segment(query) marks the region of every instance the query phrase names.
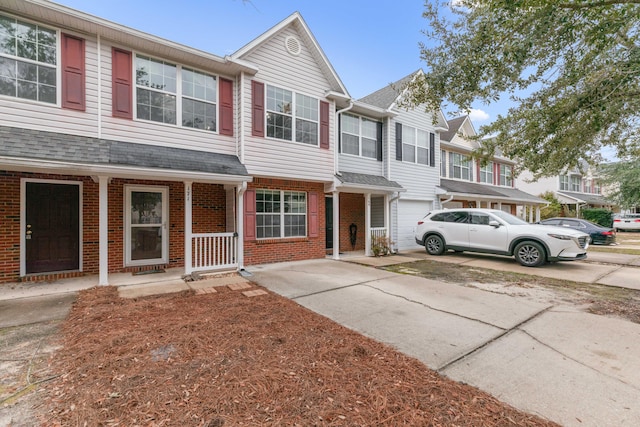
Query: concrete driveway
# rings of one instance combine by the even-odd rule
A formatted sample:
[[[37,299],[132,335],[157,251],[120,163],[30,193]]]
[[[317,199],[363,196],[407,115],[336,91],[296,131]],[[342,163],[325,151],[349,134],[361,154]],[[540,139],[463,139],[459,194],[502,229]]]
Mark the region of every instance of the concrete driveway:
[[[329,260],[311,260],[250,267],[253,281],[347,327],[391,346],[422,361],[429,367],[455,380],[477,386],[516,407],[568,426],[637,426],[640,422],[640,324],[580,312],[572,308],[538,303],[525,299],[389,272],[351,263]]]

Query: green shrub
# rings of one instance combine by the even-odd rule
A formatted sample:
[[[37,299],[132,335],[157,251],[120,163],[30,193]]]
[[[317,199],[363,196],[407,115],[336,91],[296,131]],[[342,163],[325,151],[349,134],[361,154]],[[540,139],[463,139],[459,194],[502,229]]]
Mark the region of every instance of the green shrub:
[[[549,205],[541,207],[540,213],[541,215],[541,220],[560,216],[562,211],[562,207],[560,203],[556,197],[553,192],[548,191],[538,196],[550,202]]]
[[[613,212],[607,209],[601,208],[592,208],[588,209],[581,209],[581,217],[586,220],[590,221],[605,227],[612,227],[613,223]]]

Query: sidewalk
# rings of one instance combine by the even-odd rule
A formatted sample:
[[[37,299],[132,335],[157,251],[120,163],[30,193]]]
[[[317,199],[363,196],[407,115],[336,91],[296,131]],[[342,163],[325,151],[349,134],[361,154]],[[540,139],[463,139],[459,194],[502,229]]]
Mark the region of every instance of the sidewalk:
[[[253,281],[345,326],[398,349],[452,379],[473,385],[520,409],[537,414],[566,426],[634,426],[640,424],[640,326],[630,322],[584,313],[569,307],[536,303],[528,300],[386,271],[351,263],[328,260],[314,260],[251,267]]]

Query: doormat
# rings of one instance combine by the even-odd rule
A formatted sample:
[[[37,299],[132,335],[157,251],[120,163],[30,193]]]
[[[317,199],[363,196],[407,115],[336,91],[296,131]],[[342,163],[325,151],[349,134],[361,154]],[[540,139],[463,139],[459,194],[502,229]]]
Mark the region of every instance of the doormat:
[[[139,275],[143,275],[159,273],[163,273],[166,271],[163,269],[153,269],[155,270],[150,270],[135,272],[131,274],[136,276]]]

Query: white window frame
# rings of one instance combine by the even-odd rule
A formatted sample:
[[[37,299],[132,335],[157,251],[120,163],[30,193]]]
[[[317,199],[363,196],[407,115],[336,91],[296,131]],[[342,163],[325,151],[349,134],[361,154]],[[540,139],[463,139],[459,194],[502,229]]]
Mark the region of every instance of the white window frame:
[[[62,83],[61,68],[61,34],[59,30],[32,20],[26,19],[2,12],[0,12],[0,15],[10,19],[28,24],[34,25],[39,28],[41,27],[44,29],[55,32],[56,42],[55,40],[56,62],[54,65],[42,62],[0,52],[0,56],[12,60],[49,68],[55,70],[56,78],[55,88],[56,92],[55,102],[49,102],[9,95],[0,94],[0,99],[4,98],[24,102],[34,103],[39,105],[43,105],[61,107],[61,87]]]
[[[272,140],[293,142],[305,145],[318,147],[320,142],[320,99],[314,96],[275,85],[270,84],[266,84],[265,91],[265,114],[264,121],[265,137]],[[268,119],[269,114],[275,114],[291,118],[291,139],[281,138],[274,136],[269,136],[269,128]],[[285,105],[286,109],[283,111],[277,111],[273,109],[269,109],[269,89],[271,88],[286,92],[291,95],[291,102],[289,106]],[[315,143],[311,143],[297,140],[297,127],[298,121],[313,123],[316,125],[316,138]],[[303,106],[299,106],[298,96],[309,98],[315,100],[316,106],[317,118],[313,119],[302,116],[298,114],[298,108],[306,108]]]
[[[560,191],[569,191],[569,179],[568,175],[560,175],[559,178],[559,187]]]
[[[346,113],[339,115],[342,122],[341,133],[342,148],[341,153],[349,156],[360,157],[377,160],[377,146],[378,142],[377,131],[378,121],[359,115]],[[358,154],[344,152],[344,134],[356,137],[358,140]],[[354,133],[345,129],[343,120],[345,116],[358,120],[358,134]],[[363,147],[365,140],[369,142],[373,140],[374,152],[373,156],[365,155],[364,152]],[[365,135],[365,123],[372,123],[374,127],[374,134],[373,138]]]
[[[441,165],[440,170],[441,168],[440,175],[442,177],[447,177],[447,151],[445,150],[441,150]]]
[[[430,158],[429,150],[430,141],[429,132],[423,129],[418,128],[402,124],[402,161],[404,162],[429,166],[430,164],[429,160]],[[413,160],[407,160],[405,153],[405,145],[409,150],[411,146],[413,150]],[[419,161],[419,154],[421,151],[426,152],[425,161],[423,162]]]
[[[499,164],[499,186],[512,187],[513,185],[512,169],[510,165],[503,164]]]
[[[465,155],[461,153],[455,152],[449,152],[450,160],[453,167],[450,172],[451,178],[467,181],[473,181],[472,168],[472,161]],[[460,176],[455,176],[456,168],[460,171]],[[467,177],[463,177],[465,169],[467,172]],[[463,159],[467,158],[467,160]]]
[[[134,98],[133,102],[134,114],[134,120],[149,123],[157,124],[203,132],[209,134],[215,134],[219,133],[220,122],[219,121],[220,110],[219,93],[219,76],[193,67],[186,66],[149,55],[136,52],[133,59],[133,66]],[[162,122],[138,117],[138,89],[164,94],[175,97],[175,123]],[[138,84],[137,73],[138,65],[138,58],[159,62],[165,65],[176,67],[176,84],[175,92]],[[200,102],[215,106],[215,129],[202,129],[190,126],[183,125],[183,99]],[[214,78],[215,82],[215,101],[206,100],[193,96],[188,96],[183,93],[183,69]]]
[[[308,193],[303,191],[268,189],[256,189],[256,237],[258,240],[281,239],[287,239],[304,238],[308,236]],[[263,216],[272,216],[278,214],[280,219],[279,228],[279,235],[273,236],[259,237],[259,224],[258,217]],[[257,195],[262,192],[266,192],[279,193],[279,202],[280,208],[279,212],[260,212],[259,213]],[[286,230],[285,218],[288,216],[300,216],[304,214],[304,223],[305,233],[302,235],[286,235]],[[291,195],[293,194],[304,195],[304,213],[298,212],[286,212],[285,207],[285,195]]]
[[[169,229],[167,225],[169,222],[169,187],[161,186],[131,185],[125,185],[124,192],[124,212],[125,228],[124,233],[125,245],[124,260],[125,266],[138,266],[160,264],[164,264],[168,263],[169,247]],[[149,192],[162,194],[162,224],[136,224],[136,227],[155,227],[160,226],[162,231],[161,254],[161,258],[138,260],[131,260],[131,237],[132,233],[131,212],[131,192]]]
[[[581,176],[577,175],[571,175],[569,178],[569,187],[571,192],[582,192],[582,180]]]
[[[495,166],[493,161],[489,161],[485,166],[479,165],[479,172],[480,176],[479,178],[481,183],[485,183],[493,185],[495,184],[494,175],[494,170]]]

